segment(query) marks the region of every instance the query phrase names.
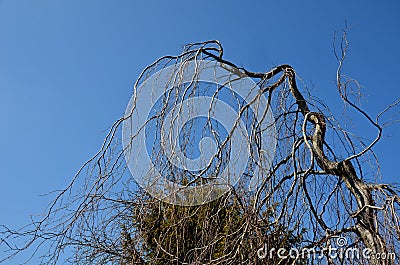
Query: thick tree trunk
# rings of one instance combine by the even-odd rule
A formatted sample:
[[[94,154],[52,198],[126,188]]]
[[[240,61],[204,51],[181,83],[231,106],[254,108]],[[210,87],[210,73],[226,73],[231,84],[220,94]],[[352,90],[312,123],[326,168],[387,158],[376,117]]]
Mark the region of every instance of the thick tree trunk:
[[[327,174],[335,175],[341,178],[351,193],[356,199],[358,207],[357,211],[352,216],[355,220],[355,227],[353,230],[361,239],[366,247],[371,250],[371,255],[374,253],[387,253],[386,243],[379,233],[377,221],[377,213],[371,190],[367,184],[359,178],[352,164],[349,160],[337,161],[332,161],[325,156],[324,149],[324,144],[326,128],[326,124],[324,115],[320,113],[311,112],[308,107],[307,103],[297,87],[294,69],[289,65],[281,65],[268,72],[263,74],[244,71],[245,75],[255,78],[270,79],[271,77],[283,72],[284,74],[277,82],[264,89],[264,92],[271,92],[281,84],[283,83],[286,77],[289,83],[291,92],[301,112],[304,116],[306,121],[310,121],[316,127],[312,139],[312,151],[318,166],[322,168]],[[390,264],[390,260],[379,260],[371,259],[369,264]],[[215,59],[220,59],[211,55]]]
[[[315,158],[319,167],[329,174],[335,175],[342,179],[346,186],[357,201],[358,209],[353,216],[356,220],[355,231],[360,237],[367,248],[373,253],[386,253],[386,246],[385,242],[379,233],[376,219],[377,215],[371,191],[367,184],[358,177],[354,168],[351,162],[347,160],[337,162],[331,160],[326,157],[323,148],[326,129],[326,125],[324,115],[309,111],[307,104],[296,86],[294,69],[289,68],[284,70],[289,79],[292,93],[298,105],[306,120],[311,122],[316,127],[312,139],[312,147]],[[371,259],[370,264],[388,264],[388,261]]]
[[[337,162],[329,160],[325,155],[323,150],[323,146],[326,127],[324,117],[322,114],[309,112],[306,116],[315,126],[315,131],[312,140],[313,150],[315,154],[318,165],[329,174],[335,175],[341,178],[345,184],[357,201],[358,209],[353,216],[356,220],[355,231],[361,238],[366,247],[373,253],[386,253],[386,245],[379,233],[376,220],[376,212],[370,188],[358,177],[354,168],[351,162],[347,160]],[[387,261],[383,260],[377,260],[371,259],[371,264],[387,264]]]

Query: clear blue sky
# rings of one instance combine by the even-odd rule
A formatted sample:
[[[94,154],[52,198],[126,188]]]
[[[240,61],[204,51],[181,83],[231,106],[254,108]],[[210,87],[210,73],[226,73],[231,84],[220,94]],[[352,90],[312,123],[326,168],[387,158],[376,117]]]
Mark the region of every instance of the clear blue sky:
[[[133,84],[142,69],[159,57],[166,54],[177,54],[185,43],[218,38],[224,46],[226,58],[251,70],[264,71],[277,64],[291,64],[315,94],[335,109],[338,101],[335,84],[336,63],[332,50],[333,33],[342,29],[346,19],[350,27],[349,38],[351,45],[344,72],[360,81],[366,100],[363,107],[372,114],[377,113],[396,98],[400,98],[400,76],[398,72],[400,56],[400,1],[255,1],[250,4],[244,1],[140,1],[66,0],[62,1],[40,0],[0,0],[0,223],[15,227],[29,223],[29,215],[41,213],[53,196],[38,196],[64,187],[82,163],[98,149],[110,125],[122,115],[131,95]],[[382,172],[386,181],[396,181],[400,177],[398,169],[400,143],[399,124],[385,131],[382,141],[375,149],[381,160]],[[362,128],[366,123],[361,119],[354,122]]]

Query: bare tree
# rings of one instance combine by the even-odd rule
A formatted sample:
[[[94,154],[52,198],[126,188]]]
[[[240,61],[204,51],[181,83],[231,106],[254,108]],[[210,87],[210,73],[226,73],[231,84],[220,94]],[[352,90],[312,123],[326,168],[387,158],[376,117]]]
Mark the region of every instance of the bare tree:
[[[10,249],[3,262],[23,251],[43,244],[49,252],[43,256],[43,264],[66,262],[85,264],[105,264],[109,263],[132,264],[325,264],[393,264],[400,254],[399,247],[400,226],[398,217],[400,200],[397,187],[379,182],[379,176],[367,179],[365,173],[378,172],[378,162],[372,148],[379,142],[384,125],[380,122],[386,112],[398,106],[398,100],[373,118],[362,109],[357,100],[359,84],[341,73],[348,46],[345,32],[334,51],[339,64],[337,72],[337,88],[344,105],[368,120],[377,134],[374,140],[366,140],[353,134],[337,121],[325,103],[311,96],[305,87],[299,89],[295,70],[289,65],[279,65],[266,72],[251,72],[224,59],[222,46],[217,40],[186,45],[180,55],[162,57],[144,69],[136,83],[129,111],[112,126],[99,152],[82,166],[67,188],[58,194],[41,219],[20,230],[13,230],[3,226],[1,243]],[[197,136],[210,138],[217,143],[213,153],[200,170],[183,170],[168,159],[168,145],[178,138],[180,153],[193,158]],[[154,104],[155,110],[144,116],[146,122],[136,131],[130,130],[128,136],[121,141],[118,135],[125,126],[140,108],[139,98],[142,86],[152,84],[160,79],[165,87],[163,96]],[[228,153],[238,144],[231,138],[240,128],[240,120],[249,133],[247,165],[243,173],[234,177],[234,183],[221,184],[217,180],[229,163],[236,163]],[[224,97],[233,99],[236,116],[230,129],[221,134],[213,118],[214,102]],[[211,99],[209,105],[199,106],[208,111],[200,129],[190,119],[184,120],[179,132],[185,136],[179,138],[168,132],[184,114],[198,112],[199,105],[186,107],[183,103],[189,99],[207,96]],[[222,86],[201,85],[200,74],[205,68],[204,60],[214,63],[229,73]],[[141,154],[148,154],[154,168],[143,172],[141,187],[137,186],[127,169],[132,160],[124,161],[127,152],[137,165],[141,163]],[[256,84],[248,90],[251,98],[241,98],[235,94],[227,94],[223,89],[245,78],[251,78]],[[275,252],[278,247],[288,248],[296,247],[300,253],[313,249],[313,255],[282,257]],[[163,195],[154,183],[152,170],[157,170],[167,183],[180,183],[179,187],[165,187]],[[147,150],[136,149],[134,142],[141,132],[148,135]],[[273,141],[274,151],[263,149],[264,140]],[[274,130],[273,139],[263,139],[263,131]],[[15,237],[26,240],[22,246],[16,246],[11,242]],[[333,257],[328,249],[334,248],[342,250],[341,254]],[[368,249],[365,255],[354,256],[354,250]],[[170,67],[174,70],[167,76],[162,76],[162,70]],[[189,81],[183,77],[189,69],[193,74]],[[254,114],[262,106],[262,116],[259,120]],[[73,255],[62,255],[68,247],[73,249]],[[181,187],[192,188],[190,193],[181,192]],[[158,133],[145,132],[150,127]],[[255,177],[255,185],[248,189]],[[268,117],[273,122],[263,123]]]

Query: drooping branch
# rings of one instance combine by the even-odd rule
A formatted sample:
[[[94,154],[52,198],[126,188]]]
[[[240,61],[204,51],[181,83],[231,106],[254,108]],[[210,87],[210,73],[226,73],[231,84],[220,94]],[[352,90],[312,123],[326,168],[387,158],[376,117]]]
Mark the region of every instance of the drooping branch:
[[[281,65],[264,74],[258,73],[254,73],[244,70],[243,74],[254,78],[269,79],[283,72],[281,78],[263,91],[270,92],[281,84],[287,79],[289,84],[291,93],[294,98],[299,109],[304,116],[305,126],[309,120],[314,126],[314,133],[311,139],[313,156],[317,162],[318,166],[324,170],[326,174],[335,175],[341,179],[357,201],[358,209],[352,217],[356,219],[355,226],[347,231],[352,231],[361,237],[364,244],[368,248],[374,253],[387,253],[386,244],[379,232],[377,217],[377,210],[382,209],[376,206],[372,194],[371,184],[366,183],[358,177],[356,172],[350,160],[362,155],[366,152],[379,140],[382,130],[379,125],[370,119],[375,126],[379,128],[379,136],[369,146],[359,153],[340,161],[333,161],[327,158],[324,151],[326,127],[325,116],[321,113],[315,112],[311,112],[306,101],[300,92],[297,87],[295,73],[294,69],[288,65]],[[382,260],[380,261],[373,260],[372,264],[387,264],[391,261]],[[353,104],[352,104],[362,115],[368,115]],[[326,226],[322,221],[321,226],[326,230]],[[305,137],[307,138],[305,127],[303,131]],[[342,95],[345,101],[349,102],[347,98]],[[214,59],[219,60],[219,58],[211,55]],[[319,221],[319,217],[315,214],[315,218]],[[332,231],[327,231],[328,234],[332,234]],[[223,59],[219,61],[226,63]],[[235,67],[235,65],[231,64],[229,65]]]
[[[47,263],[56,263],[64,249],[69,246],[74,248],[75,256],[72,263],[130,263],[231,264],[255,264],[264,262],[257,258],[257,249],[266,242],[271,247],[285,246],[310,247],[325,247],[333,237],[341,236],[351,238],[351,245],[362,244],[376,253],[396,252],[398,256],[399,210],[400,200],[396,189],[390,185],[369,183],[363,179],[359,160],[370,153],[374,142],[358,152],[351,141],[351,134],[334,124],[325,103],[319,104],[298,87],[296,73],[290,65],[279,65],[266,72],[251,72],[223,58],[223,49],[220,43],[214,40],[186,45],[182,53],[176,56],[164,56],[145,68],[135,83],[132,109],[114,124],[97,154],[84,165],[66,189],[60,192],[43,218],[24,230],[3,229],[0,233],[4,244],[16,252],[23,251],[36,242],[51,241]],[[177,91],[175,95],[168,94],[157,115],[149,116],[141,130],[154,120],[166,118],[170,101],[174,107],[182,105],[183,97],[176,96],[196,92],[197,75],[189,83],[181,82],[184,65],[202,60],[212,60],[231,73],[227,86],[234,80],[249,77],[259,82],[252,89],[257,90],[254,100],[239,106],[234,118],[235,123],[246,116],[247,112],[262,94],[267,95],[268,107],[274,110],[273,124],[276,128],[277,146],[273,163],[266,166],[260,161],[262,181],[254,192],[249,192],[237,184],[221,199],[199,207],[181,207],[164,204],[134,186],[123,159],[124,149],[116,136],[124,121],[130,118],[135,111],[141,84],[148,81],[149,77],[170,66],[174,66],[177,72],[166,81],[173,84]],[[257,143],[252,159],[263,151],[259,132],[269,128],[261,128],[256,122],[251,124],[251,140]],[[184,172],[179,173],[172,170],[177,181],[189,186],[208,180],[199,173],[189,180]],[[192,143],[193,129],[188,126],[181,129],[185,135],[182,151]],[[17,248],[8,242],[14,236],[26,239],[27,244]],[[162,152],[155,151],[151,162],[163,164]],[[343,150],[331,143],[331,131],[337,134]],[[232,131],[227,133],[226,139],[220,139],[219,144],[226,147],[231,141]],[[291,264],[297,260],[279,260],[275,257],[265,262]],[[333,261],[326,255],[326,260],[333,264],[344,264],[345,260]],[[173,122],[159,125],[162,130],[173,126]],[[212,101],[217,99],[221,90],[217,90],[212,95]],[[211,126],[212,136],[217,140],[218,133]],[[248,170],[243,176],[252,179],[252,171]],[[219,147],[214,158],[223,158]],[[208,171],[212,167],[210,162],[200,173]],[[344,92],[342,98],[346,103],[351,104]],[[212,112],[210,107],[207,119],[210,124]],[[374,122],[380,129],[379,114]],[[371,264],[390,264],[383,260]],[[198,63],[194,71],[202,71]],[[360,108],[354,107],[356,111],[364,115]],[[183,111],[179,107],[175,118]],[[83,187],[78,191],[72,190],[77,187]]]

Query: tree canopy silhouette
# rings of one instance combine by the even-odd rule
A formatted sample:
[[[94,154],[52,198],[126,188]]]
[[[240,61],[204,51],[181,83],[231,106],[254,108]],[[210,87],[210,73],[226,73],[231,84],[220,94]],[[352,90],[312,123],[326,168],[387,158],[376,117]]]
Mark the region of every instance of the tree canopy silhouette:
[[[43,256],[43,264],[51,264],[63,261],[81,264],[268,264],[392,264],[399,255],[400,224],[398,219],[400,198],[396,186],[379,182],[379,177],[366,179],[365,174],[377,171],[378,161],[372,149],[380,140],[384,124],[384,114],[398,106],[398,100],[373,118],[360,107],[357,82],[341,73],[348,46],[345,33],[335,50],[339,66],[337,72],[337,90],[345,106],[369,121],[372,129],[377,131],[376,139],[366,140],[352,133],[333,116],[328,107],[329,101],[316,99],[304,87],[300,87],[295,71],[289,64],[278,65],[265,72],[253,72],[238,66],[223,57],[223,46],[215,40],[186,45],[180,55],[164,56],[145,68],[135,84],[131,110],[113,124],[97,154],[84,164],[66,188],[57,195],[42,218],[19,230],[3,227],[1,244],[7,245],[10,250],[4,261],[31,247],[43,244],[49,252]],[[174,74],[166,79],[177,90],[165,100],[161,100],[156,111],[147,117],[145,125],[152,124],[161,134],[151,138],[157,148],[148,150],[154,167],[174,182],[184,187],[200,187],[214,182],[227,163],[235,163],[227,153],[236,143],[231,138],[237,126],[223,133],[214,133],[217,127],[212,118],[212,105],[200,106],[209,110],[203,127],[199,129],[188,121],[181,129],[180,151],[187,155],[193,152],[193,139],[204,131],[217,143],[214,156],[206,163],[206,169],[193,174],[186,170],[177,170],[165,156],[166,152],[163,148],[163,131],[173,127],[175,120],[167,118],[170,108],[176,108],[178,119],[184,108],[182,102],[209,89],[214,89],[209,97],[217,101],[223,92],[220,88],[198,86],[199,76],[194,74],[191,82],[184,82],[182,77],[188,64],[195,65],[194,72],[201,72],[203,59],[213,62],[230,73],[224,87],[229,87],[234,81],[250,77],[256,84],[249,93],[255,96],[251,100],[236,105],[237,119],[247,120],[245,126],[249,133],[249,157],[247,169],[236,182],[211,200],[207,200],[211,193],[190,193],[194,206],[169,204],[181,200],[180,195],[166,201],[153,198],[157,191],[137,186],[123,157],[129,150],[138,156],[146,150],[135,149],[131,144],[137,135],[132,133],[125,144],[118,136],[125,122],[130,119],[140,103],[135,100],[141,92],[138,88],[161,70],[174,66]],[[336,238],[344,239],[346,248],[370,249],[369,257],[361,256],[357,259],[339,256],[334,259],[325,251],[327,247],[337,244]],[[266,251],[277,248],[315,249],[320,256],[280,258],[276,252],[261,258],[256,252],[265,245]],[[266,127],[253,117],[249,109],[257,109],[263,95],[266,99],[265,112],[273,112],[273,122]],[[262,132],[268,129],[274,126],[276,145],[273,156],[264,155]],[[20,247],[11,242],[15,237],[26,240]],[[74,255],[63,257],[65,248],[72,248]],[[374,255],[383,253],[392,258],[377,260]],[[254,177],[258,180],[254,189],[247,188]],[[186,111],[195,111],[196,105]],[[259,167],[256,177],[254,167]]]

